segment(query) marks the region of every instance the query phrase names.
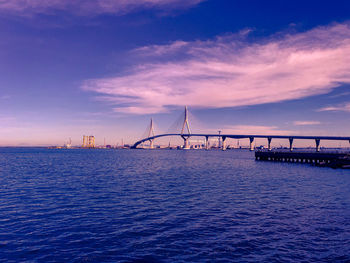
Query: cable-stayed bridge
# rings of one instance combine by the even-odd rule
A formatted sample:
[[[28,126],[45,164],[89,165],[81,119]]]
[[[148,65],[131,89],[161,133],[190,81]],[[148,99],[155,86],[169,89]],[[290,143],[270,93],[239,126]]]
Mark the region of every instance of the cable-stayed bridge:
[[[230,138],[233,139],[249,139],[249,146],[250,150],[254,150],[254,140],[258,138],[263,138],[267,139],[268,150],[272,150],[271,143],[273,139],[285,139],[289,141],[289,147],[290,151],[293,151],[293,146],[294,140],[315,140],[315,147],[316,153],[320,151],[320,140],[346,141],[350,141],[350,137],[338,136],[309,136],[287,135],[270,135],[248,134],[224,134],[196,133],[192,133],[190,128],[188,108],[186,106],[185,111],[181,118],[182,119],[181,126],[181,130],[178,132],[171,132],[155,135],[153,119],[152,119],[146,131],[146,134],[143,139],[138,140],[131,148],[135,149],[140,145],[145,142],[150,142],[150,149],[154,149],[154,140],[158,138],[166,137],[177,136],[181,137],[184,141],[182,149],[190,149],[190,145],[189,140],[192,137],[203,137],[205,140],[205,149],[209,150],[209,138],[218,138],[221,142],[221,146],[222,150],[226,150],[226,139]]]

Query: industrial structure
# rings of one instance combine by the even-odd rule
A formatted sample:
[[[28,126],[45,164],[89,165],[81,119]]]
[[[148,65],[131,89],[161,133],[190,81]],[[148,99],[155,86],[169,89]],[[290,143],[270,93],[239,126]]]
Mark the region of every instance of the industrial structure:
[[[83,135],[83,142],[82,147],[85,148],[95,148],[95,137],[93,136],[87,136]]]

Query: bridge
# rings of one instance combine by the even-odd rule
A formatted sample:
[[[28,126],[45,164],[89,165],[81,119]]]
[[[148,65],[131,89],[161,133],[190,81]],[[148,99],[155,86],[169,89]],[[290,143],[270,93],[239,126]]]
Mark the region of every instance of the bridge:
[[[269,135],[247,134],[215,134],[195,133],[191,133],[189,122],[188,111],[187,107],[185,107],[185,111],[182,126],[181,132],[177,133],[167,133],[155,135],[154,130],[154,124],[152,119],[149,127],[147,130],[147,136],[144,138],[134,143],[134,144],[131,148],[135,149],[141,144],[148,141],[150,142],[150,149],[154,149],[154,140],[163,137],[178,136],[182,138],[184,142],[182,149],[190,149],[189,138],[192,137],[201,137],[205,138],[205,149],[209,150],[209,138],[219,138],[222,144],[221,146],[222,150],[226,150],[226,139],[230,138],[233,139],[249,139],[249,147],[252,152],[254,149],[254,140],[258,138],[263,138],[267,139],[268,149],[270,151],[272,150],[271,143],[273,139],[285,139],[289,141],[289,150],[293,152],[293,144],[294,140],[315,140],[315,148],[316,152],[320,152],[320,144],[321,140],[346,141],[350,142],[350,137],[336,136],[314,136],[280,135]]]

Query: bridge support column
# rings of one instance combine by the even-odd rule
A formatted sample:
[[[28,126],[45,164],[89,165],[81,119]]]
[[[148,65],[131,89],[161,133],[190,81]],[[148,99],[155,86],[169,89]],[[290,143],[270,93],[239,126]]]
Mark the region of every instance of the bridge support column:
[[[251,137],[249,138],[250,142],[250,151],[254,151],[254,147],[253,143],[254,141],[254,137]]]
[[[266,138],[268,139],[268,151],[271,151],[272,149],[271,144],[272,138],[270,137]]]
[[[316,147],[316,152],[319,152],[320,150],[320,139],[315,139]]]
[[[226,137],[224,137],[226,136],[222,137],[222,150],[225,151],[226,149]]]
[[[290,137],[292,138],[289,138],[290,148],[289,146],[290,151],[293,151],[293,142],[294,138]]]
[[[154,149],[154,139],[151,139],[150,142],[150,149]]]
[[[207,135],[205,138],[205,149],[208,150],[209,150],[209,138]]]
[[[184,141],[183,149],[190,149],[189,141],[189,137],[182,136],[182,137]]]

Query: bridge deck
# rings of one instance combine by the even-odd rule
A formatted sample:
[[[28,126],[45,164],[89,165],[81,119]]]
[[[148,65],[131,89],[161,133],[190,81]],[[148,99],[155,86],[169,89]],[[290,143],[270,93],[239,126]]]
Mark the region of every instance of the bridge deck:
[[[349,141],[350,143],[350,137],[338,136],[305,136],[283,135],[264,135],[248,134],[244,135],[240,134],[198,134],[200,133],[190,134],[173,133],[171,134],[161,134],[153,136],[137,141],[131,148],[135,148],[140,144],[144,142],[153,140],[157,138],[163,137],[174,136],[179,136],[184,138],[195,137],[203,137],[207,138],[214,137],[221,137],[223,140],[227,138],[238,139],[250,138],[251,139],[257,138],[276,139],[287,139],[292,140],[296,139],[309,140],[334,140]]]

